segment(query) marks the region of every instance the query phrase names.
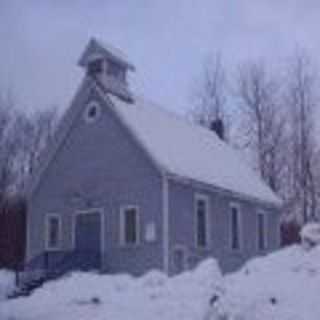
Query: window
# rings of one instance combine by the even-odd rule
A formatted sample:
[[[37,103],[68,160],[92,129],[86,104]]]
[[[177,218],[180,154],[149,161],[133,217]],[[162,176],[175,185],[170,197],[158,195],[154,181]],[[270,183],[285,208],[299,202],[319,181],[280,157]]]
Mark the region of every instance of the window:
[[[197,196],[196,199],[195,211],[196,215],[196,243],[197,247],[206,247],[208,244],[208,198],[204,196]]]
[[[266,239],[266,217],[264,213],[260,212],[259,212],[257,216],[257,226],[258,244],[258,249],[263,251],[264,250],[265,250],[267,246]]]
[[[46,238],[47,244],[47,249],[50,250],[58,249],[60,245],[61,225],[61,223],[60,216],[56,215],[49,215],[47,218],[47,240]]]
[[[98,119],[100,117],[101,113],[101,109],[100,105],[96,102],[95,101],[91,101],[87,106],[86,110],[85,111],[84,118],[87,123],[91,123]]]
[[[230,219],[231,227],[231,249],[234,250],[240,250],[240,212],[238,207],[236,206],[232,206],[231,209],[231,215]]]
[[[93,75],[97,73],[101,73],[103,68],[103,63],[102,59],[92,60],[88,65],[88,74]]]
[[[107,73],[108,75],[121,80],[125,80],[125,72],[123,68],[117,64],[109,62],[107,69]]]
[[[138,211],[136,207],[127,207],[122,210],[121,235],[123,245],[124,244],[130,245],[134,245],[138,244],[139,233],[138,222]]]
[[[88,117],[92,118],[96,116],[97,114],[97,108],[96,106],[92,106],[88,111]]]

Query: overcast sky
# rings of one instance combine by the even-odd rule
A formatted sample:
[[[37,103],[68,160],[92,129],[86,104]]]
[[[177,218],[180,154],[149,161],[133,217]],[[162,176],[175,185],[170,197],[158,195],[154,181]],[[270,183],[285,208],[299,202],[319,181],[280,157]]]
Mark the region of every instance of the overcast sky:
[[[273,59],[285,59],[297,45],[305,47],[316,59],[320,53],[319,27],[320,3],[316,0],[130,0],[54,0],[0,0],[0,88],[13,90],[20,103],[28,108],[45,107],[53,103],[63,107],[67,107],[83,74],[82,70],[77,66],[77,61],[90,37],[94,35],[123,50],[131,59],[137,70],[132,79],[132,85],[137,91],[175,111],[183,112],[189,104],[190,92],[206,58],[216,51],[220,51],[228,67],[232,68],[241,61],[254,57],[261,57]]]

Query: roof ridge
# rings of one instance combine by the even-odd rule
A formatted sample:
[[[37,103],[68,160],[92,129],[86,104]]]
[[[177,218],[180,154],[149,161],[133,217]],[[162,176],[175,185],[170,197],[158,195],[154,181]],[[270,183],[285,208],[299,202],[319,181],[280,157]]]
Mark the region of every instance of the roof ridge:
[[[226,190],[266,202],[279,205],[281,202],[279,198],[252,168],[238,150],[220,139],[214,132],[190,121],[174,112],[149,100],[145,99],[141,96],[135,95],[133,103],[129,104],[114,95],[110,95],[111,101],[117,111],[125,120],[127,124],[136,134],[145,147],[157,162],[169,172],[179,176],[188,178]]]
[[[110,43],[107,42],[98,37],[94,36],[93,38],[92,36],[92,40],[102,47],[107,50],[109,49],[113,51],[115,52],[113,53],[118,53],[120,57],[126,59],[128,61],[129,61],[129,57],[118,47],[110,44]]]
[[[149,108],[151,107],[168,115],[173,117],[180,122],[184,124],[202,132],[205,134],[207,134],[211,135],[216,139],[218,143],[227,145],[231,147],[229,144],[224,141],[221,140],[214,131],[209,129],[209,128],[202,126],[199,124],[187,119],[188,118],[184,117],[178,113],[150,99],[146,98],[142,95],[133,94],[133,98],[135,101],[137,97],[138,99],[139,100],[144,101],[143,106],[140,105],[136,107],[142,107]],[[145,105],[148,104],[148,106]]]
[[[105,51],[109,53],[113,58],[121,60],[123,63],[127,64],[130,69],[133,70],[135,69],[134,65],[130,60],[129,56],[116,46],[110,44],[101,39],[96,37],[92,37],[91,40],[92,42],[101,48]]]

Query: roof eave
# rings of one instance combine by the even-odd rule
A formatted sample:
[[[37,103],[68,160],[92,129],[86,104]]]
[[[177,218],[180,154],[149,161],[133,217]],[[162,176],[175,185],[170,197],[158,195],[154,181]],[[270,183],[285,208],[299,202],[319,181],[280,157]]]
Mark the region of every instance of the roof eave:
[[[225,194],[239,199],[257,203],[270,207],[274,208],[281,209],[281,208],[283,204],[282,200],[278,198],[278,201],[275,201],[263,199],[254,196],[250,196],[246,194],[227,189],[222,188],[222,187],[211,184],[188,177],[186,177],[167,171],[166,170],[166,174],[169,179],[175,180],[181,183],[188,184],[193,186],[197,185],[203,188],[208,189],[208,191],[213,191],[219,193]]]
[[[167,174],[167,169],[155,159],[150,151],[145,146],[138,136],[127,123],[120,113],[118,112],[116,107],[108,95],[113,93],[105,92],[101,86],[99,86],[99,83],[93,79],[92,79],[94,86],[97,90],[106,103],[113,111],[122,124],[130,133],[133,138],[136,142],[142,149],[161,176],[163,176]],[[126,102],[129,103],[131,102]]]

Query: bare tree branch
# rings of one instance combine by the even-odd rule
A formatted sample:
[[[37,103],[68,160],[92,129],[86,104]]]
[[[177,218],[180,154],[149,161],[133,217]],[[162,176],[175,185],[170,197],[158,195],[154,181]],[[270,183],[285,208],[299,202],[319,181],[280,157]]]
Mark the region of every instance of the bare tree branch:
[[[218,120],[219,119],[223,121],[224,125],[228,127],[231,123],[226,111],[227,97],[227,80],[225,71],[220,53],[216,55],[207,60],[204,65],[200,79],[194,88],[192,99],[193,101],[193,108],[191,112],[192,118],[199,124],[209,128],[214,120]]]

